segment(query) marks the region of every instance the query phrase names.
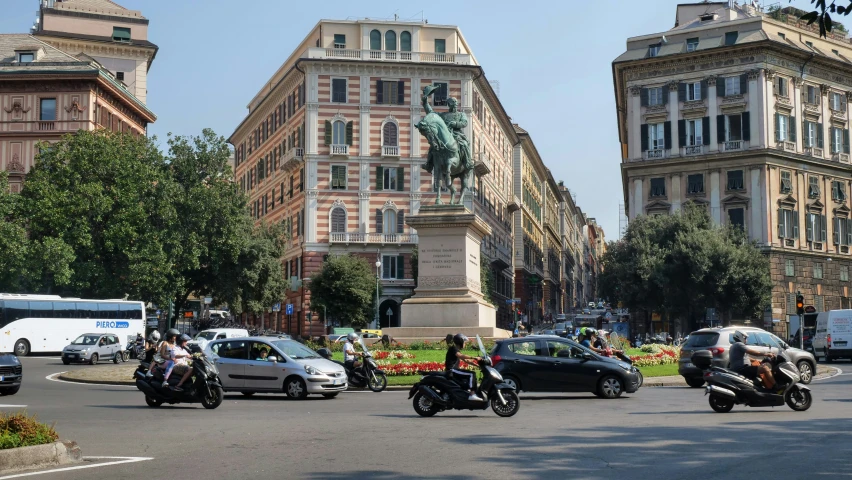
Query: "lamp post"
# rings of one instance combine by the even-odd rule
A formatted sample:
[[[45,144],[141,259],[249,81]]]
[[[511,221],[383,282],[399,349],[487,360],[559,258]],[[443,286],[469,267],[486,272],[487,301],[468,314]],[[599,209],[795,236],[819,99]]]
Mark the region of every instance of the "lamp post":
[[[310,310],[305,313],[306,319],[309,323],[308,332],[308,338],[312,337],[312,326],[311,322],[312,316],[312,312]]]
[[[375,264],[377,270],[376,277],[376,292],[375,305],[374,324],[374,328],[378,329],[379,321],[379,280],[380,270],[382,266],[382,263],[378,258]]]

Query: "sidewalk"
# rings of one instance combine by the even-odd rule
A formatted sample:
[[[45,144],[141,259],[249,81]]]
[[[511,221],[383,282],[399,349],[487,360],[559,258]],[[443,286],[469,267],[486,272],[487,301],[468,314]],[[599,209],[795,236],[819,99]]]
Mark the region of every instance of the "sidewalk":
[[[138,364],[132,362],[127,364],[105,366],[93,368],[79,369],[69,372],[64,372],[59,375],[59,380],[82,383],[116,385],[136,385],[132,375]],[[645,377],[643,387],[688,387],[682,376],[662,376],[660,377]],[[834,375],[836,371],[834,367],[818,365],[816,379],[820,379]],[[411,386],[389,386],[386,390],[407,390]]]

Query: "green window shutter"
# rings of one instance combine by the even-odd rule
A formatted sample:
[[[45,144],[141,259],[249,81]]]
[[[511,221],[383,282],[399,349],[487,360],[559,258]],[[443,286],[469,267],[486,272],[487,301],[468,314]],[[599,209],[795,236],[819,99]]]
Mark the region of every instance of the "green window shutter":
[[[722,143],[726,141],[725,120],[725,115],[717,115],[717,131],[718,143]]]
[[[376,190],[378,191],[382,191],[383,189],[383,180],[384,168],[381,166],[377,166],[376,169]]]
[[[821,123],[817,123],[817,147],[819,148],[823,148],[824,146],[824,131],[823,124]]]
[[[640,131],[641,149],[643,152],[649,149],[648,124],[640,124]]]
[[[740,94],[746,94],[748,91],[748,75],[743,73],[740,77]]]
[[[332,139],[332,124],[330,120],[326,120],[325,123],[324,139],[325,145],[331,145]]]
[[[813,225],[814,223],[814,218],[816,215],[810,213],[806,215],[806,239],[808,242],[812,242],[814,237]]]
[[[794,210],[793,213],[793,237],[794,239],[798,239],[799,235],[799,218],[798,211]]]
[[[780,141],[780,136],[779,113],[776,112],[774,115],[774,122],[775,140],[776,142]]]
[[[741,114],[742,134],[742,139],[745,141],[750,141],[750,112],[744,112]]]
[[[649,96],[648,89],[646,88],[641,88],[640,93],[640,106],[644,107],[649,105]]]
[[[679,147],[685,147],[686,145],[687,134],[686,129],[686,121],[683,119],[679,119],[678,122],[679,135],[678,142]]]
[[[345,136],[346,134],[346,144],[350,146],[352,146],[353,142],[353,121],[349,121],[346,125]]]
[[[789,141],[794,142],[796,142],[796,117],[790,115],[789,120],[790,123],[789,128]]]
[[[671,121],[665,121],[664,124],[664,148],[668,150],[672,148],[671,127]]]
[[[777,211],[778,225],[778,229],[777,234],[779,239],[783,239],[785,236],[784,209],[778,209]]]
[[[400,209],[397,213],[397,226],[396,233],[401,234],[404,232],[404,214],[405,216],[404,210]]]
[[[405,277],[405,271],[404,267],[405,263],[405,258],[402,254],[397,257],[397,278],[400,279],[404,279]]]
[[[678,98],[679,102],[685,102],[687,98],[686,94],[687,92],[687,84],[680,82],[682,83],[678,83]]]
[[[849,129],[843,129],[843,153],[849,154],[850,152],[850,133]]]
[[[380,233],[379,234],[383,233],[383,214],[382,210],[380,208],[376,209],[376,233]]]
[[[376,83],[376,103],[379,104],[383,104],[384,100],[383,95],[384,95],[383,88],[383,81],[381,80],[377,80]]]
[[[397,93],[398,97],[398,105],[404,105],[405,101],[405,83],[403,80],[399,80],[398,83],[398,89]]]
[[[826,242],[827,240],[827,219],[826,215],[820,215],[820,242]]]
[[[716,79],[716,83],[717,97],[724,97],[725,95],[725,79],[721,77],[720,77]]]
[[[702,129],[703,145],[710,145],[710,116],[706,117],[703,117],[702,122]]]
[[[397,167],[396,174],[397,172],[397,190],[399,191],[403,191],[404,189],[404,167]]]
[[[114,41],[123,42],[130,42],[131,38],[131,32],[130,28],[120,27],[113,27],[113,35],[112,37]]]

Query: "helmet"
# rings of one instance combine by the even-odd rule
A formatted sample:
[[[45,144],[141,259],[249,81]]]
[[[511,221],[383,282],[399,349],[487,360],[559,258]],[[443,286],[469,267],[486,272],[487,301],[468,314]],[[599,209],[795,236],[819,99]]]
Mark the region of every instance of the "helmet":
[[[161,337],[159,332],[155,330],[149,335],[148,340],[153,343],[155,343],[159,341]]]
[[[356,341],[359,338],[357,334],[353,332],[351,332],[347,335],[347,339],[352,342]]]
[[[598,335],[597,334],[597,330],[593,328],[589,327],[587,327],[585,332],[586,336]]]
[[[468,336],[467,338],[464,334],[458,333],[460,334],[456,334],[453,338],[453,342],[456,346],[460,348],[463,347],[464,342],[468,341]]]
[[[167,339],[180,336],[180,331],[174,328],[172,328],[166,331],[165,338]]]
[[[193,339],[187,334],[183,334],[181,335],[180,335],[179,339],[181,342],[186,341],[188,342],[189,341]]]
[[[316,351],[320,356],[321,356],[326,359],[330,360],[332,356],[332,352],[327,348],[321,348]]]
[[[580,329],[580,335],[586,335],[587,327],[583,327],[581,328]]]
[[[748,338],[748,335],[744,332],[737,330],[732,334],[731,339],[734,343],[745,343],[747,338]]]

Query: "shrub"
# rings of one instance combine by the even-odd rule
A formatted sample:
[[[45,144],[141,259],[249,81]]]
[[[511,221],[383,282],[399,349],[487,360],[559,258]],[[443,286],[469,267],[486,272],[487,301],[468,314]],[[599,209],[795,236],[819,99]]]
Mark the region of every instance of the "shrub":
[[[640,347],[641,352],[651,353],[658,354],[656,353],[661,353],[662,349],[661,350],[661,345],[655,344],[645,344]]]
[[[5,449],[48,444],[58,440],[58,435],[52,427],[37,421],[35,416],[30,416],[25,413],[20,413],[8,414],[0,413],[0,449]]]

